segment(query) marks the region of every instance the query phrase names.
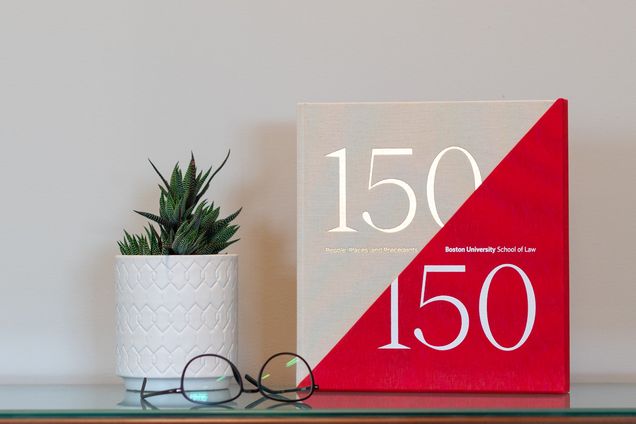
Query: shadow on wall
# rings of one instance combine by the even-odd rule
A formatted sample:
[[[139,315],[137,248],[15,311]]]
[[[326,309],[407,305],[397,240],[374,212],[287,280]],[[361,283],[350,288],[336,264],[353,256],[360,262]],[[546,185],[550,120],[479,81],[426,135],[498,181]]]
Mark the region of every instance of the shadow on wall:
[[[90,277],[77,276],[74,281],[86,281],[90,291],[86,296],[82,315],[91,315],[84,318],[92,327],[89,332],[91,340],[84,347],[92,350],[84,354],[93,360],[103,362],[94,364],[94,369],[99,371],[99,375],[84,376],[80,379],[82,383],[97,381],[101,383],[117,383],[121,381],[115,374],[115,304],[116,300],[115,291],[114,257],[113,251],[119,255],[119,251],[109,246],[102,246],[96,254],[86,255],[92,262],[90,268]]]
[[[633,364],[633,359],[636,354],[633,325],[636,320],[636,286],[634,282],[633,262],[636,255],[636,226],[633,221],[636,214],[636,195],[630,186],[636,179],[636,168],[631,164],[636,150],[632,141],[607,135],[585,133],[570,135],[570,249],[571,339],[572,377],[574,382],[632,382],[636,380]]]
[[[240,155],[244,178],[241,191],[237,193],[236,203],[244,206],[240,233],[241,241],[238,248],[240,254],[239,323],[239,362],[250,368],[258,368],[270,354],[281,351],[295,351],[296,347],[296,125],[291,123],[261,125],[251,129],[243,138]]]

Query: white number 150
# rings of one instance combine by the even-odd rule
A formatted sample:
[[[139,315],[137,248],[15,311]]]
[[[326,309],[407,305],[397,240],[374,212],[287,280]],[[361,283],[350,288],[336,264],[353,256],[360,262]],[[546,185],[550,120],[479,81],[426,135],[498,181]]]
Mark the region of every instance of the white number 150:
[[[513,351],[522,346],[528,339],[532,331],[536,316],[536,301],[532,284],[526,273],[516,265],[510,264],[501,264],[493,269],[486,278],[482,286],[479,299],[479,316],[482,329],[488,340],[493,346],[502,351]],[[527,311],[526,324],[521,338],[514,346],[508,347],[503,346],[496,341],[491,331],[488,313],[488,297],[491,283],[497,272],[504,268],[511,268],[519,274],[523,282],[526,293],[527,303]],[[441,295],[425,300],[425,293],[427,274],[434,273],[465,273],[465,265],[425,265],[424,269],[420,302],[420,309],[434,302],[448,302],[456,308],[460,315],[461,324],[459,332],[453,341],[445,345],[434,345],[427,342],[421,329],[416,327],[413,332],[417,340],[431,349],[442,351],[453,349],[461,344],[467,335],[469,327],[469,316],[465,305],[458,299],[451,296]],[[390,343],[379,348],[381,349],[411,349],[399,342],[399,335],[398,278],[391,283],[390,328]]]

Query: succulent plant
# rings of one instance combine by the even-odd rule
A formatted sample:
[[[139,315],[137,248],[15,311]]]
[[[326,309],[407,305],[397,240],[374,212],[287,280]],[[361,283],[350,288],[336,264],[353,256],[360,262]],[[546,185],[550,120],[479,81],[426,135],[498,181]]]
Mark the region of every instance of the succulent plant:
[[[174,168],[170,180],[166,180],[149,158],[151,165],[164,184],[160,184],[159,215],[140,211],[135,212],[158,224],[159,232],[150,222],[145,229],[145,234],[133,235],[124,230],[124,239],[118,242],[121,255],[194,255],[217,254],[238,240],[233,238],[240,226],[231,224],[243,208],[220,220],[220,208],[202,198],[208,189],[212,180],[228,161],[230,151],[219,167],[212,173],[211,167],[204,173],[197,170],[193,153],[187,169],[184,174],[177,163]]]

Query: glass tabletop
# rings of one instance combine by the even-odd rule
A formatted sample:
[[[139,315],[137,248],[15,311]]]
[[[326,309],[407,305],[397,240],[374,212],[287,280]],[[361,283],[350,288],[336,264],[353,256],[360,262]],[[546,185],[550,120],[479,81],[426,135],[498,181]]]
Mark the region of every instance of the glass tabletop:
[[[201,407],[191,403],[178,394],[154,397],[151,404],[141,404],[138,392],[128,392],[120,385],[0,385],[0,418],[15,417],[126,416],[134,416],[159,414],[168,415],[296,415],[300,416],[387,415],[495,415],[499,414],[524,416],[541,415],[562,416],[585,415],[627,415],[636,416],[636,384],[573,384],[570,394],[561,395],[479,394],[382,393],[317,392],[304,403],[280,403],[264,398],[257,394],[244,394],[234,402],[213,407]]]

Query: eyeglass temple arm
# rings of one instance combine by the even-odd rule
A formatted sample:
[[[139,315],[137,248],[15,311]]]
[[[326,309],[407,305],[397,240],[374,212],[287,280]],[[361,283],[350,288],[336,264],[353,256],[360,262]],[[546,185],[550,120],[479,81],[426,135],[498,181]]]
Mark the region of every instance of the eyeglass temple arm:
[[[244,391],[248,393],[258,393],[259,391],[258,386],[258,382],[252,377],[249,374],[245,374],[245,379],[256,388],[254,389],[248,389],[244,388]]]
[[[262,388],[269,393],[274,394],[290,393],[295,392],[299,392],[308,391],[312,389],[312,386],[308,386],[297,388],[288,389],[280,390],[276,390],[270,389],[263,385],[261,385]],[[318,390],[319,389],[318,385],[313,385],[314,390]]]
[[[274,394],[291,393],[295,392],[308,391],[312,389],[316,390],[320,389],[318,385],[308,386],[298,388],[279,390],[274,390],[269,388],[261,383],[260,386],[261,388],[269,393]],[[259,387],[258,381],[252,377],[248,374],[246,374],[245,377],[248,382],[257,387]]]
[[[145,399],[145,398],[162,395],[168,394],[181,393],[181,390],[178,388],[174,388],[176,389],[172,389],[160,391],[146,392],[142,392],[141,397]]]
[[[152,391],[146,392],[145,388],[147,383],[147,379],[145,378],[144,378],[140,392],[141,398],[144,399],[148,397],[156,396],[161,395],[167,394],[180,393],[181,389],[180,388],[176,388],[167,390],[157,391]]]

